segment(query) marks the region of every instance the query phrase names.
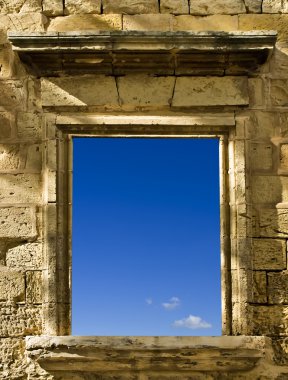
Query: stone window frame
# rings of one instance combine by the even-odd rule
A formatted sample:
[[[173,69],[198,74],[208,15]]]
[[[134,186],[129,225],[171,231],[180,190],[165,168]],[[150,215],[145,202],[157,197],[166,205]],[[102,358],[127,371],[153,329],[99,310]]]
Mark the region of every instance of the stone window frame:
[[[44,155],[44,195],[46,202],[43,215],[44,225],[44,266],[43,287],[44,291],[43,318],[43,335],[71,335],[71,263],[72,253],[71,246],[72,228],[72,160],[73,152],[72,141],[75,136],[102,137],[180,138],[185,137],[197,138],[214,137],[220,140],[220,218],[221,240],[221,279],[222,301],[222,335],[246,335],[249,330],[249,317],[245,307],[249,299],[252,287],[251,253],[251,241],[250,234],[251,224],[249,214],[249,189],[247,185],[245,144],[244,129],[245,117],[236,118],[234,113],[172,115],[119,115],[87,114],[83,113],[58,115],[45,113],[45,138],[47,145]]]

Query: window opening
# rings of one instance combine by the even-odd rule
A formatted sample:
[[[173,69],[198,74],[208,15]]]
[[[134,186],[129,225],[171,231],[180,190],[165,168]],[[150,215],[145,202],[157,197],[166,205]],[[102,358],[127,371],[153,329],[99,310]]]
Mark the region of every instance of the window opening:
[[[73,206],[72,319],[72,335],[221,335],[219,189],[218,139],[168,138],[78,138],[73,138]]]

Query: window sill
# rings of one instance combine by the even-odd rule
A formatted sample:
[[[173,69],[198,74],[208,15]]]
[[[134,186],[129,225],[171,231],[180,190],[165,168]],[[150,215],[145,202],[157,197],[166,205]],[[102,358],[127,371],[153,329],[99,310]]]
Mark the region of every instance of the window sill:
[[[214,372],[245,371],[253,369],[261,359],[265,357],[265,352],[270,345],[270,339],[266,337],[240,336],[200,337],[121,337],[77,336],[35,336],[26,338],[26,349],[29,358],[37,362],[44,369],[60,375],[74,372],[95,373],[102,373],[107,372],[120,373],[134,371],[157,372],[182,373],[187,375],[196,371],[207,372]]]

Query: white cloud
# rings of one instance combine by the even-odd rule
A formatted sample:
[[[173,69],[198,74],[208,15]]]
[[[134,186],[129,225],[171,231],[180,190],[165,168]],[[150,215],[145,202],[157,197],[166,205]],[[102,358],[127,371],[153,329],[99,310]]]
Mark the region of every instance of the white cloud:
[[[147,305],[151,305],[153,302],[152,298],[148,298],[145,300]]]
[[[172,297],[168,302],[162,303],[162,306],[167,310],[172,310],[179,306],[180,304],[180,299],[177,297]]]
[[[201,319],[203,318],[196,316],[190,315],[186,318],[184,318],[180,320],[176,320],[173,324],[172,326],[177,328],[181,328],[198,329],[211,328],[212,326],[211,324],[203,320]]]

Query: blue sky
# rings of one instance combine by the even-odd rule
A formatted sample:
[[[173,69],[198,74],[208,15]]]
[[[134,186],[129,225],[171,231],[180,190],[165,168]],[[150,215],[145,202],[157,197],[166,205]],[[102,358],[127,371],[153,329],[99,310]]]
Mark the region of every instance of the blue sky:
[[[72,335],[221,335],[219,211],[219,178],[218,139],[160,139],[74,138],[73,222]]]

